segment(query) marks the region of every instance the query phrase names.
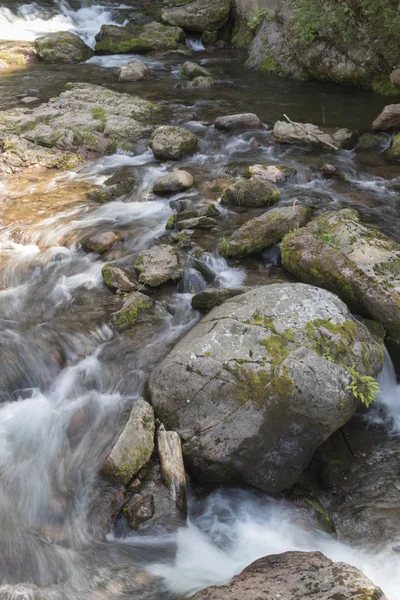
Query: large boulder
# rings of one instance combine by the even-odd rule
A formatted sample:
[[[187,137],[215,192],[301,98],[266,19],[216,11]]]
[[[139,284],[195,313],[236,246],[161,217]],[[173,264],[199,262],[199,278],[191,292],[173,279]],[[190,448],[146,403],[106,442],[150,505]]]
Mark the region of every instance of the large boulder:
[[[372,127],[374,131],[380,131],[395,130],[400,128],[400,104],[392,104],[384,107],[382,111],[374,121]]]
[[[149,144],[155,157],[160,160],[178,160],[186,156],[196,152],[198,145],[198,138],[189,131],[180,127],[170,126],[161,126],[154,131]]]
[[[182,29],[178,27],[169,27],[157,22],[153,22],[142,26],[130,25],[123,26],[109,25],[103,25],[100,31],[96,36],[96,40],[95,51],[101,53],[115,54],[122,53],[147,53],[153,51],[168,51],[178,49],[180,44],[185,43],[185,35]]]
[[[207,30],[214,31],[220,29],[228,20],[230,9],[230,0],[198,0],[194,2],[180,6],[163,10],[162,15],[162,19],[166,24],[177,26],[189,31],[202,32]]]
[[[256,598],[261,600],[275,600],[280,597],[284,600],[302,600],[312,596],[313,600],[339,600],[343,599],[366,600],[387,600],[381,589],[376,586],[358,569],[345,563],[334,563],[319,552],[287,552],[280,554],[267,556],[254,562],[228,584],[221,587],[214,586],[201,591],[194,596],[192,600],[252,600]]]
[[[356,137],[353,131],[343,128],[330,132],[324,131],[315,125],[308,123],[291,123],[284,121],[277,121],[274,126],[273,135],[276,141],[280,143],[291,144],[295,144],[320,147],[321,146],[339,149],[344,148],[348,149],[353,147],[356,141]]]
[[[280,199],[280,191],[271,183],[257,177],[253,177],[249,179],[240,179],[230,186],[225,189],[221,198],[221,204],[225,205],[257,208],[274,204]]]
[[[134,59],[124,65],[119,69],[118,76],[119,81],[124,82],[134,82],[142,80],[146,76],[150,73],[150,71],[146,64],[142,60]]]
[[[243,131],[256,130],[263,129],[263,125],[261,121],[258,116],[252,113],[245,113],[241,114],[237,114],[218,117],[215,122],[215,128],[219,130],[226,131]]]
[[[94,55],[94,51],[77,35],[67,31],[50,33],[36,39],[35,46],[37,53],[46,63],[66,64],[75,63],[80,63],[89,59]]]
[[[370,317],[383,325],[392,339],[397,342],[400,338],[400,245],[373,227],[363,224],[360,220],[357,211],[345,209],[340,211],[325,213],[305,227],[285,237],[282,244],[282,260],[284,267],[302,281],[323,287],[337,294],[356,312]]]
[[[260,216],[248,221],[228,238],[224,238],[221,243],[221,253],[227,257],[245,256],[256,252],[260,252],[265,249],[281,241],[285,235],[292,231],[304,226],[310,220],[311,214],[311,208],[304,206],[276,208],[269,211]]]
[[[134,404],[127,422],[115,445],[111,451],[103,466],[101,473],[106,478],[110,480],[114,483],[127,484],[140,469],[147,463],[150,458],[154,448],[154,438],[155,432],[154,413],[152,407],[142,398],[138,398]]]
[[[344,303],[330,292],[303,284],[275,284],[256,289],[235,297],[214,309],[180,341],[149,378],[148,389],[157,417],[181,435],[186,463],[200,479],[212,483],[247,483],[272,493],[291,487],[299,477],[318,446],[349,419],[356,410],[357,401],[349,385],[359,376],[375,377],[382,368],[382,349],[364,325],[354,320]]]

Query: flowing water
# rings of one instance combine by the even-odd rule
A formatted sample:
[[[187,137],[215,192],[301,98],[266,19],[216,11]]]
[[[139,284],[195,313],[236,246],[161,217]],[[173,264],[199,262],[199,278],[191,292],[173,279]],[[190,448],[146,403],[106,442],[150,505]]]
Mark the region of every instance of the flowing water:
[[[205,497],[192,494],[188,524],[171,533],[161,527],[155,535],[126,534],[104,537],[106,516],[98,497],[112,498],[113,489],[96,476],[120,430],[132,402],[141,394],[148,374],[175,342],[201,318],[190,306],[192,285],[201,290],[208,284],[189,263],[181,286],[158,293],[167,306],[164,319],[158,326],[143,324],[130,334],[117,334],[109,327],[110,315],[121,307],[120,300],[104,290],[100,270],[105,262],[145,250],[165,233],[165,222],[172,213],[168,199],[155,198],[150,191],[153,183],[168,167],[155,161],[147,147],[136,155],[117,154],[92,161],[69,173],[40,172],[8,178],[0,185],[0,391],[3,402],[0,411],[0,583],[33,582],[45,587],[46,598],[72,600],[128,598],[151,600],[190,594],[206,586],[224,583],[258,557],[289,550],[320,550],[331,558],[357,565],[383,589],[390,600],[398,598],[400,575],[398,556],[389,544],[378,551],[348,546],[316,528],[299,507],[251,490],[218,490]],[[366,130],[386,101],[372,94],[314,83],[290,81],[244,71],[239,58],[228,53],[200,53],[197,58],[214,73],[217,83],[213,90],[182,90],[178,73],[184,57],[147,58],[152,76],[136,84],[116,84],[115,70],[132,56],[95,57],[83,65],[36,65],[1,76],[1,109],[18,106],[17,94],[33,85],[40,89],[40,102],[60,92],[67,81],[89,81],[152,99],[186,103],[197,118],[186,125],[200,137],[200,152],[177,164],[191,169],[198,183],[197,192],[176,195],[172,201],[190,195],[193,201],[208,199],[218,203],[222,183],[253,163],[283,163],[296,169],[298,174],[283,186],[281,204],[290,205],[298,194],[306,194],[317,209],[353,207],[399,242],[399,198],[395,185],[400,167],[385,162],[382,152],[362,153],[343,151],[334,156],[328,152],[270,145],[270,131],[257,133],[258,147],[253,145],[254,134],[226,135],[208,126],[217,115],[252,110],[269,125],[285,112],[297,120]],[[112,8],[106,1],[74,8],[65,0],[59,0],[50,8],[35,3],[0,6],[0,38],[32,40],[46,31],[73,30],[91,44],[102,23],[123,22],[129,7]],[[277,246],[256,259],[229,264],[217,254],[215,238],[203,234],[203,266],[221,286],[257,285],[282,275]],[[400,433],[400,391],[391,359],[387,352],[378,403],[367,419],[396,438]],[[85,194],[94,186],[102,183],[121,166],[136,166],[142,175],[134,192],[103,206],[89,200]],[[78,241],[87,234],[111,229],[124,233],[123,241],[101,258],[81,252]],[[228,233],[250,216],[221,208],[224,233]],[[325,180],[317,170],[324,162],[335,163],[346,175],[345,181]],[[203,50],[195,38],[188,43],[191,50]]]

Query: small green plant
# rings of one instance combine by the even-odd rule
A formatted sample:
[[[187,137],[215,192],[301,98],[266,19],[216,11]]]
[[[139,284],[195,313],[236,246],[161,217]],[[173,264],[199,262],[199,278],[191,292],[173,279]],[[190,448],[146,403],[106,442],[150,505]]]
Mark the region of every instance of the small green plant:
[[[251,30],[255,30],[260,25],[264,18],[269,17],[267,18],[271,18],[272,15],[270,10],[266,9],[262,10],[259,10],[254,12],[250,14],[250,17],[247,23],[248,28]]]
[[[351,376],[351,382],[345,389],[351,391],[356,399],[361,401],[367,408],[376,400],[376,396],[380,391],[379,384],[372,376],[362,375],[353,367],[347,368]]]

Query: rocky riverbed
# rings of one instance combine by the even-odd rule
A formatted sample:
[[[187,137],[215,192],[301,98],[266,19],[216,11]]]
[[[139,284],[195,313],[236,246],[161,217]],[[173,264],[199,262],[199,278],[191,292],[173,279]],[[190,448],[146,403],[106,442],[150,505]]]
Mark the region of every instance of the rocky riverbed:
[[[13,23],[16,35],[0,42],[0,87],[4,92],[0,115],[0,354],[0,600],[90,600],[254,597],[317,598],[395,599],[400,583],[397,564],[400,540],[397,462],[400,394],[396,375],[400,321],[399,149],[400,107],[368,92],[290,80],[243,70],[244,56],[233,47],[245,14],[227,0],[186,3],[69,3],[63,0],[54,5],[0,5],[0,25]],[[265,29],[266,12],[257,26]]]

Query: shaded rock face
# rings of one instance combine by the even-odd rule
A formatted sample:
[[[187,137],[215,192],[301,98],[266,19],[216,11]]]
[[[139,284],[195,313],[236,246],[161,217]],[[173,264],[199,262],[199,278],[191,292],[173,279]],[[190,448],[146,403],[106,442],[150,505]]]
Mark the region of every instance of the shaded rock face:
[[[122,66],[119,70],[118,77],[119,81],[123,82],[128,81],[139,81],[141,80],[150,73],[150,71],[146,64],[139,60],[135,59],[126,64]]]
[[[354,567],[344,563],[334,563],[319,552],[288,552],[281,554],[268,556],[255,561],[226,586],[209,588],[201,591],[194,596],[192,600],[231,600],[235,599],[246,600],[253,600],[259,598],[265,600],[274,600],[279,597],[288,600],[298,600],[310,597],[310,592],[315,600],[326,600],[352,598],[356,600],[387,600],[382,591],[376,586],[359,570]]]
[[[181,435],[186,463],[200,479],[212,483],[246,482],[269,492],[279,492],[295,483],[317,447],[335,430],[344,424],[356,410],[356,401],[348,387],[351,380],[349,368],[353,366],[361,373],[376,376],[382,367],[382,351],[365,326],[355,321],[344,304],[335,296],[324,290],[301,284],[276,284],[259,288],[233,298],[209,313],[207,317],[183,338],[149,378],[148,389],[157,417]]]
[[[239,180],[225,190],[221,198],[221,204],[233,206],[256,207],[268,206],[278,201],[280,197],[280,192],[274,185],[269,182],[253,176],[252,178]]]
[[[362,223],[356,211],[346,209],[322,215],[305,227],[284,238],[282,245],[282,263],[287,270],[303,281],[326,288],[339,295],[352,309],[381,323],[393,340],[397,342],[400,338],[400,245],[372,227]]]
[[[276,141],[280,143],[295,144],[317,146],[332,146],[338,149],[343,148],[349,149],[353,147],[356,141],[356,137],[354,133],[347,129],[337,129],[336,131],[329,133],[310,123],[289,123],[285,121],[277,121],[274,126],[273,135]]]
[[[52,166],[62,168],[74,168],[82,159],[78,154],[113,152],[119,145],[125,148],[133,147],[134,143],[150,134],[153,128],[147,124],[162,112],[161,106],[140,98],[115,92],[104,87],[85,83],[75,83],[66,85],[66,91],[42,105],[30,111],[16,109],[3,112],[0,127],[0,145],[4,152],[0,156],[0,170],[8,172],[18,168],[33,166]]]
[[[371,11],[368,2],[332,3],[328,0],[266,0],[260,10],[261,23],[251,44],[247,66],[280,75],[298,78],[308,78],[370,88],[379,93],[394,94],[400,90],[390,78],[393,68],[399,66],[400,46],[396,32],[396,20],[398,7],[395,0],[386,0],[380,11]],[[250,2],[247,0],[235,0],[239,23],[244,7]]]
[[[194,295],[192,299],[192,306],[195,310],[199,310],[203,312],[208,312],[217,306],[219,306],[232,297],[242,294],[250,290],[247,288],[209,288]]]
[[[372,125],[373,130],[378,131],[382,131],[395,130],[400,128],[400,104],[391,104],[386,106],[385,106],[383,110],[374,121]]]
[[[35,48],[41,59],[48,63],[65,64],[78,63],[86,61],[94,55],[94,51],[88,46],[84,42],[78,35],[66,31],[62,32],[53,33],[37,38],[35,42]]]
[[[214,31],[220,29],[225,24],[228,19],[230,10],[230,0],[196,0],[198,1],[174,8],[166,9],[162,12],[162,20],[169,25],[181,27],[185,30],[189,31],[202,32],[207,30]]]
[[[120,27],[115,25],[103,25],[96,37],[95,51],[101,53],[115,54],[122,53],[147,53],[151,51],[166,51],[178,49],[180,44],[185,43],[185,35],[183,31],[180,27],[169,27],[157,22],[153,22],[142,26],[130,25]]]
[[[281,241],[285,235],[298,228],[305,226],[311,217],[311,209],[303,206],[295,206],[294,208],[290,207],[279,208],[273,209],[247,222],[229,237],[222,240],[220,248],[223,255],[227,257],[243,256],[258,252],[275,244]]]
[[[180,127],[168,126],[163,126],[156,129],[153,133],[149,144],[155,157],[160,160],[178,160],[187,155],[193,154],[197,150],[198,144],[198,140],[196,136],[187,130]]]
[[[102,475],[114,483],[127,484],[149,460],[154,448],[154,438],[155,432],[154,413],[152,408],[142,397],[135,402],[126,425],[106,461],[102,469]]]
[[[218,117],[215,122],[215,128],[219,130],[226,131],[243,131],[263,129],[263,125],[261,121],[258,116],[252,113],[245,113],[243,114],[238,114]]]

